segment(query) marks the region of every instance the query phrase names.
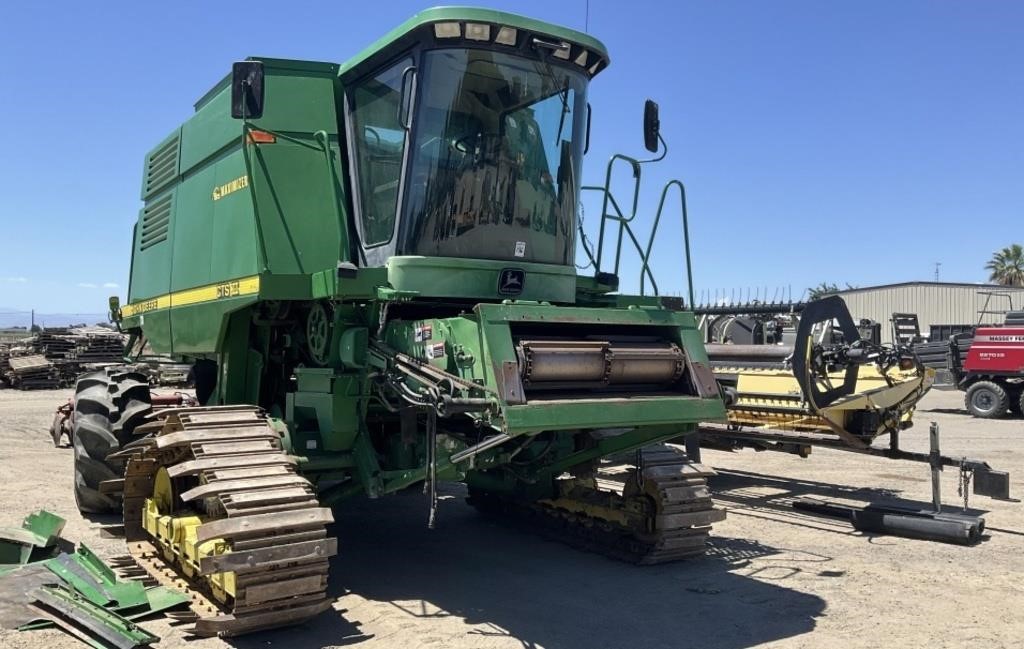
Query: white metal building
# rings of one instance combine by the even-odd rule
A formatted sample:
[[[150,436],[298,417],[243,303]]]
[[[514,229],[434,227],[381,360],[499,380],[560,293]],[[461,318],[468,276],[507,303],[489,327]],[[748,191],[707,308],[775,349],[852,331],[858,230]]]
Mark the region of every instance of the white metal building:
[[[1010,310],[1024,310],[1024,287],[1012,287],[990,284],[974,284],[918,281],[843,290],[836,293],[843,298],[855,320],[867,318],[881,323],[882,342],[892,342],[892,330],[890,322],[893,313],[917,313],[920,324],[921,333],[927,337],[931,325],[974,325],[980,323],[1002,323],[1004,312]]]

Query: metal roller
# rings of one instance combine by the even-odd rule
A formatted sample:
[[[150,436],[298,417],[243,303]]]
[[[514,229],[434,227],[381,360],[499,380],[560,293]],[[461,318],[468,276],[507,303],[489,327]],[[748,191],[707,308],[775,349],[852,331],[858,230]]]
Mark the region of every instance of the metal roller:
[[[612,346],[609,379],[609,384],[658,384],[675,382],[682,376],[684,365],[684,357],[682,351],[673,343],[620,343]]]
[[[673,383],[681,377],[685,366],[683,351],[676,345],[668,342],[646,343],[595,341],[540,341],[522,340],[517,347],[523,383],[535,387],[555,387],[550,384],[592,385],[596,387],[604,385],[663,384]]]
[[[609,361],[609,343],[597,341],[521,341],[517,350],[520,360],[521,375],[524,382],[533,383],[556,382],[603,382],[607,380]]]
[[[793,353],[794,347],[790,345],[745,345],[723,344],[706,344],[705,346],[709,359],[713,360],[738,358],[743,359],[751,359],[766,360],[775,359],[782,360]]]

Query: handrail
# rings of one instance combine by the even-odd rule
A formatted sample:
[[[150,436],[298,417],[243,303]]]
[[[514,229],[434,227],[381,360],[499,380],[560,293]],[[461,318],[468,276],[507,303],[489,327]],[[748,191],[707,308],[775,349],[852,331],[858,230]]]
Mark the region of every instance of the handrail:
[[[688,290],[689,306],[694,305],[694,296],[685,185],[679,180],[674,179],[667,182],[663,188],[648,239],[646,249],[641,246],[630,225],[637,216],[642,164],[662,159],[665,153],[653,160],[640,160],[621,154],[613,155],[606,166],[605,186],[582,186],[580,191],[597,191],[603,194],[596,257],[584,246],[585,251],[596,272],[600,274],[607,221],[617,222],[619,226],[616,243],[614,274],[618,274],[621,260],[623,235],[627,234],[640,258],[640,296],[646,295],[646,282],[649,278],[654,297],[660,294],[650,264],[654,242],[670,189],[675,185],[679,189]],[[611,181],[613,169],[618,161],[627,162],[632,169],[634,181],[632,207],[628,217],[623,211],[611,191]]]
[[[657,292],[656,281],[650,268],[645,259],[645,254],[629,224],[629,220],[623,216],[613,197],[611,201],[618,215],[606,213],[602,215],[602,225],[607,218],[619,222],[619,235],[616,254],[615,275],[618,271],[623,232],[627,233],[643,262],[641,268],[641,278],[643,278],[643,272],[647,273],[656,296]],[[599,235],[598,250],[598,262],[585,250],[594,266],[595,273],[600,272],[599,261],[603,244],[603,235]],[[581,190],[598,191],[610,195],[606,188],[597,186],[583,186]],[[641,286],[641,295],[643,295],[644,287],[642,281]]]
[[[686,192],[684,184],[679,179],[672,179],[666,183],[663,189],[646,250],[643,255],[644,264],[645,268],[649,262],[656,233],[669,191],[674,185],[679,188],[684,241],[684,250],[686,254],[686,264],[688,287],[689,306],[692,308],[694,304],[694,296],[688,225],[688,217],[686,199]],[[641,295],[644,295],[644,276],[641,272]],[[652,279],[653,287],[657,296],[657,288]]]
[[[269,269],[269,263],[256,194],[251,156],[249,149],[250,133],[255,128],[244,118],[242,126],[242,141],[241,145],[246,176],[252,186],[249,193],[253,209],[254,220],[254,226],[259,252],[260,273],[267,273]]]

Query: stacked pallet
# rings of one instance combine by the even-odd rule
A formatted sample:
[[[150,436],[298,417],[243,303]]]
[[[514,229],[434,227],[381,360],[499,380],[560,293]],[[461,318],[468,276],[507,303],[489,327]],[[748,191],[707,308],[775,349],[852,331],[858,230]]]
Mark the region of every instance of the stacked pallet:
[[[39,353],[51,360],[63,360],[67,358],[75,346],[75,337],[68,328],[45,328],[32,339],[32,347]]]
[[[7,386],[25,389],[48,387],[72,386],[80,374],[94,368],[122,362],[125,351],[125,338],[121,333],[100,327],[83,327],[79,328],[46,328],[35,335],[18,342],[0,347],[0,377]],[[10,363],[15,359],[24,359],[17,362],[17,371]]]
[[[10,369],[9,359],[11,355],[10,345],[5,343],[0,345],[0,387],[6,387],[7,383],[6,376]]]
[[[12,357],[8,360],[9,369],[5,377],[6,381],[13,387],[25,390],[34,389],[54,389],[61,386],[61,374],[57,367],[43,355],[36,355]]]
[[[76,331],[73,337],[74,345],[67,358],[80,364],[93,363],[117,363],[122,361],[125,352],[123,338],[119,333],[100,329],[98,330],[84,330]]]

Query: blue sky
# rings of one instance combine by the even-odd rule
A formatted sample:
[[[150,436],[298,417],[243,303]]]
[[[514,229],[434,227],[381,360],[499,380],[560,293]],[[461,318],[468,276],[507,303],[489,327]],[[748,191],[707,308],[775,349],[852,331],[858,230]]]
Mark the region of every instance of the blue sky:
[[[821,281],[861,285],[932,278],[938,260],[943,281],[984,281],[983,265],[995,249],[1021,239],[1024,213],[1024,3],[916,1],[812,2],[610,2],[590,0],[589,31],[607,44],[613,63],[592,85],[593,125],[591,151],[584,165],[585,180],[597,183],[612,151],[643,154],[640,119],[644,97],[657,99],[670,152],[663,164],[648,168],[641,209],[654,207],[660,182],[678,176],[688,187],[697,290],[792,287],[795,294]],[[188,116],[193,102],[228,70],[231,61],[251,55],[342,61],[428,3],[411,2],[344,3],[266,2],[5,3],[0,48],[0,122],[4,127],[0,172],[0,307],[56,312],[103,312],[107,294],[125,292],[143,154]],[[586,0],[481,3],[582,29]],[[683,290],[677,222],[669,220],[656,243],[655,266],[664,293]]]

